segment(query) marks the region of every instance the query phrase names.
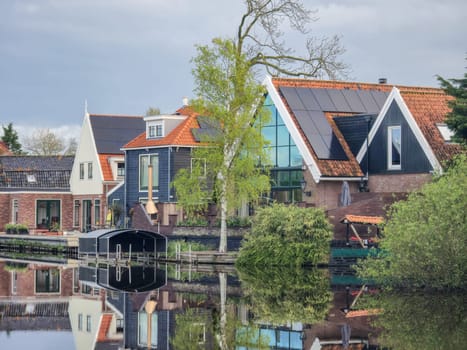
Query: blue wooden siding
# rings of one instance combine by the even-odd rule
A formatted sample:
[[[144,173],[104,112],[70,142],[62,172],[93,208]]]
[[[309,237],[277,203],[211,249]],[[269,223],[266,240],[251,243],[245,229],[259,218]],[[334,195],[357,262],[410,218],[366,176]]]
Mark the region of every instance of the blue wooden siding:
[[[409,126],[399,107],[395,101],[393,101],[378,130],[369,147],[369,160],[368,164],[369,170],[369,174],[391,174],[414,173],[426,173],[433,170],[423,150]],[[388,127],[401,125],[401,170],[388,170],[387,161],[388,152],[387,148],[388,144]],[[362,170],[366,173],[367,163],[366,154],[361,163]]]
[[[148,198],[148,191],[139,191],[139,161],[140,155],[158,154],[159,160],[159,183],[157,188],[153,188],[153,198],[157,201],[163,203],[172,202],[176,202],[175,191],[171,188],[170,184],[173,180],[175,175],[178,170],[184,167],[190,167],[191,149],[182,147],[167,147],[165,148],[153,148],[137,150],[128,150],[126,153],[125,167],[126,175],[125,179],[126,183],[126,197],[127,205],[131,207],[142,198]]]

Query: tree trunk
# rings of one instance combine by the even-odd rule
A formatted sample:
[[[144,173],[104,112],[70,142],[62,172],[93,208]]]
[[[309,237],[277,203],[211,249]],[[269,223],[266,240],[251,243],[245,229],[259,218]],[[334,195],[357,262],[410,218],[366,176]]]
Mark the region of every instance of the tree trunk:
[[[225,272],[220,272],[219,275],[220,297],[220,333],[218,339],[219,346],[221,350],[227,350],[228,348],[226,338],[227,319],[226,300],[227,276]]]
[[[220,239],[219,246],[219,253],[223,253],[227,252],[227,221],[226,223],[227,217],[227,200],[226,195],[227,185],[225,179],[224,180],[222,184],[222,193],[220,197],[221,215]]]

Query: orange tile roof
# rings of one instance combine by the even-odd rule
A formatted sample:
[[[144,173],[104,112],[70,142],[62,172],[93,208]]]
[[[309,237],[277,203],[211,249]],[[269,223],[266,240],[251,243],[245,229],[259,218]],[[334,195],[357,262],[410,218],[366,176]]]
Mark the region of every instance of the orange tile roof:
[[[123,154],[99,154],[99,159],[103,175],[104,181],[114,181],[114,177],[112,171],[110,163],[110,158],[113,157],[118,157],[123,158]]]
[[[279,86],[331,89],[372,90],[390,92],[394,86],[398,88],[407,106],[435,154],[440,163],[449,159],[455,154],[461,151],[460,145],[445,143],[435,123],[443,123],[447,113],[451,110],[446,103],[451,99],[440,88],[402,86],[385,84],[352,82],[282,78],[273,78],[272,83],[279,92]],[[323,177],[343,177],[347,176],[358,177],[363,176],[360,166],[332,118],[340,113],[324,113],[333,131],[340,142],[349,160],[329,160],[319,159],[305,136],[286,101],[283,100],[297,128],[301,134],[318,166]]]
[[[112,314],[103,314],[101,318],[101,321],[98,333],[97,340],[98,342],[102,342],[108,340],[107,336],[109,331],[113,316]]]
[[[401,94],[406,104],[438,160],[441,164],[450,159],[456,154],[461,153],[461,146],[458,144],[445,142],[436,124],[441,124],[445,122],[446,116],[452,109],[448,106],[448,101],[452,100],[452,97],[447,95],[440,89],[416,89],[408,90],[401,90]]]
[[[341,223],[345,223],[350,222],[348,223],[367,224],[372,224],[377,225],[383,223],[384,220],[383,217],[377,216],[361,216],[349,214],[345,215],[343,219],[340,220]]]
[[[168,146],[199,146],[200,143],[196,141],[192,133],[192,128],[200,128],[196,119],[198,114],[188,107],[183,107],[177,111],[177,114],[186,116],[188,117],[184,120],[165,137],[157,139],[147,139],[145,131],[123,146],[123,148],[138,148],[145,147]]]

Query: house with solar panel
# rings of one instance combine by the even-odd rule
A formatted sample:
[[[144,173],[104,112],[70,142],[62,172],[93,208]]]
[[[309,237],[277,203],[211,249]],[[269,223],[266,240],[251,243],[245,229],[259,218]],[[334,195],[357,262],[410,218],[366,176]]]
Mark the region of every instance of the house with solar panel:
[[[75,230],[86,232],[99,228],[115,226],[125,217],[125,205],[117,199],[113,202],[107,204],[107,196],[123,184],[125,172],[125,154],[120,148],[125,144],[145,130],[145,123],[142,116],[108,115],[90,114],[86,112],[84,118],[70,181],[70,186],[73,197],[73,203],[69,208],[73,218],[72,225]]]
[[[332,209],[347,205],[355,198],[363,199],[362,193],[399,193],[412,191],[430,180],[433,172],[441,171],[444,163],[460,150],[460,145],[450,142],[450,133],[445,123],[445,117],[449,111],[448,102],[450,98],[440,89],[389,85],[384,81],[378,84],[315,80],[274,78],[268,77],[264,81],[267,91],[264,105],[271,113],[271,121],[262,128],[263,135],[270,141],[270,153],[273,165],[271,176],[271,199],[281,202],[302,203]]]
[[[70,156],[0,156],[0,209],[0,231],[4,230],[5,224],[10,223],[27,225],[30,234],[51,231],[67,231],[72,230],[72,214],[69,209],[72,205],[72,194],[70,188],[70,179],[74,157]]]
[[[145,129],[137,136],[121,147],[126,156],[125,179],[125,186],[112,193],[109,199],[114,201],[117,197],[124,201],[127,207],[133,208],[137,205],[144,206],[151,200],[155,203],[157,214],[157,223],[164,225],[169,225],[169,221],[182,217],[180,210],[176,205],[176,198],[175,191],[171,184],[177,172],[183,168],[190,168],[192,163],[197,160],[192,157],[192,149],[199,146],[199,141],[195,137],[193,130],[199,129],[199,116],[188,107],[184,106],[178,110],[174,114],[151,116],[144,117]],[[154,228],[150,225],[146,227],[138,227],[150,230]],[[140,224],[146,220],[137,220]],[[152,222],[150,217],[148,222]]]

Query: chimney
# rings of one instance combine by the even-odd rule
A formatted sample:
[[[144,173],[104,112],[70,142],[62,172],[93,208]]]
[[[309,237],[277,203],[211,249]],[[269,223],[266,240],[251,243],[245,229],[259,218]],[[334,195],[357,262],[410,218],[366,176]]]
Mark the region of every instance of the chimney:
[[[187,97],[183,97],[182,102],[183,106],[188,106],[189,104],[189,99]]]
[[[379,84],[387,84],[387,78],[379,78],[378,81]]]
[[[146,205],[146,209],[147,213],[151,215],[151,216],[158,213],[158,211],[152,198],[152,189],[153,185],[152,183],[153,179],[152,170],[153,172],[152,165],[148,165],[148,197]]]

